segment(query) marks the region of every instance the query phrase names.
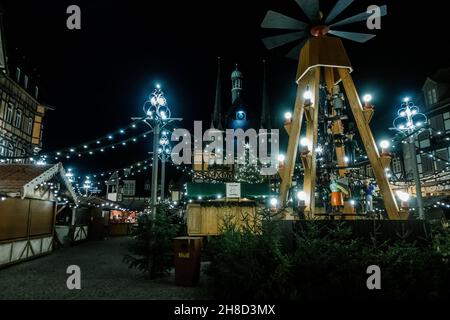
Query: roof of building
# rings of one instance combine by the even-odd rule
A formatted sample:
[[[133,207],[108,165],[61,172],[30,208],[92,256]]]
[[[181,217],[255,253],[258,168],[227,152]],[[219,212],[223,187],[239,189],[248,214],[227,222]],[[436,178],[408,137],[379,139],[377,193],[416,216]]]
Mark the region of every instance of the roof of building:
[[[436,71],[431,77],[430,75],[430,79],[438,83],[441,83],[450,84],[450,68],[443,68]]]
[[[72,187],[65,174],[64,168],[61,163],[54,165],[45,165],[23,164],[0,164],[0,193],[11,196],[18,196],[25,198],[33,192],[36,186],[50,180],[58,175],[63,182],[67,190],[74,200],[77,201],[76,195]]]

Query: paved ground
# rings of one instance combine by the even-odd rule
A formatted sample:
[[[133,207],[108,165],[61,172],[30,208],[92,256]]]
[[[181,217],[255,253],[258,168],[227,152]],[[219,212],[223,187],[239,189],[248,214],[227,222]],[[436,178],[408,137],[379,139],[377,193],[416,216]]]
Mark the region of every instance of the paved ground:
[[[9,267],[0,271],[0,299],[184,299],[207,299],[205,279],[201,280],[199,287],[191,288],[174,286],[174,273],[164,279],[151,281],[134,269],[128,269],[127,265],[121,261],[126,250],[125,246],[129,238],[112,238],[104,241],[87,242],[73,247],[59,249],[50,255]],[[66,286],[67,275],[66,268],[70,265],[78,265],[81,269],[81,290],[68,290]]]

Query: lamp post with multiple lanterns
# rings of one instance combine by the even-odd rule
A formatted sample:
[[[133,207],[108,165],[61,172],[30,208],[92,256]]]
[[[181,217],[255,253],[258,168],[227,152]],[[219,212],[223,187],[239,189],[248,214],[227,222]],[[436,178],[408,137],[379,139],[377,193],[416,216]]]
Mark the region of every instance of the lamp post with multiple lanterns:
[[[410,160],[410,164],[412,172],[412,177],[415,181],[417,205],[419,214],[419,219],[424,219],[424,214],[421,184],[418,167],[416,150],[415,137],[418,129],[424,125],[427,121],[427,118],[419,109],[409,98],[405,98],[398,113],[398,114],[393,123],[393,129],[401,133],[406,143],[405,155],[407,155]]]
[[[161,160],[161,200],[164,201],[165,199],[165,166],[167,161],[170,157],[171,155],[171,151],[170,144],[168,136],[169,133],[166,131],[162,131],[161,138],[159,142],[159,144],[158,155]]]
[[[153,92],[143,106],[143,110],[146,116],[141,120],[153,129],[153,152],[152,173],[151,196],[151,203],[152,217],[155,218],[156,214],[157,195],[158,177],[158,150],[160,146],[159,142],[161,130],[170,123],[176,121],[181,121],[183,118],[171,118],[171,112],[168,106],[167,101],[161,88],[158,84]],[[136,118],[132,119],[136,121]]]

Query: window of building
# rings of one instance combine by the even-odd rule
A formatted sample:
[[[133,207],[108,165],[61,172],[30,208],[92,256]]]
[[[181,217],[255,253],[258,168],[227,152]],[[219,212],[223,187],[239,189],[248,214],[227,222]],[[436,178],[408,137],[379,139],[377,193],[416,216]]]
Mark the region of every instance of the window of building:
[[[438,115],[430,118],[430,126],[433,131],[433,135],[435,135],[440,132],[443,133],[445,132],[445,127],[442,113]]]
[[[425,148],[430,147],[430,142],[429,137],[430,139],[430,134],[428,130],[421,132],[418,136],[419,148]]]
[[[434,87],[432,90],[432,99],[433,103],[437,103],[438,102],[437,91]]]
[[[5,156],[6,154],[5,155],[6,150],[4,146],[5,141],[4,140],[0,138],[0,156]]]
[[[435,173],[434,172],[433,163],[433,159],[428,155],[421,155],[421,159],[422,173],[423,175],[427,175]]]
[[[395,174],[401,173],[402,169],[401,162],[399,158],[394,158],[392,162],[392,169]]]
[[[447,167],[447,163],[449,159],[449,154],[447,149],[443,149],[441,150],[437,150],[436,153],[436,167],[437,171],[443,171]]]
[[[25,151],[21,148],[21,146],[17,148],[16,147],[15,154],[16,157],[20,157],[25,155]]]
[[[431,90],[428,90],[427,93],[427,99],[428,105],[432,105],[433,103],[432,94]]]
[[[122,194],[125,196],[134,196],[135,194],[135,189],[136,181],[134,180],[125,180],[123,181],[123,185]]]
[[[14,110],[14,106],[13,105],[9,103],[6,109],[5,120],[6,122],[11,123],[12,123]]]
[[[21,110],[17,110],[16,113],[14,124],[15,127],[20,128],[21,128],[22,120],[22,112]]]
[[[33,120],[32,118],[28,118],[27,126],[26,130],[27,134],[31,135],[32,133],[33,124]]]

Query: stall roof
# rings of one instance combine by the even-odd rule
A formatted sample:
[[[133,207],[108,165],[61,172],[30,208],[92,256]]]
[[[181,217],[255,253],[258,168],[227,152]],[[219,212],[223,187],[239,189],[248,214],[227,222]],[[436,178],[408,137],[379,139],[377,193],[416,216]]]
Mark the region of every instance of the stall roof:
[[[43,183],[47,182],[53,178],[58,176],[71,196],[74,201],[77,202],[77,197],[73,189],[71,184],[67,178],[66,173],[61,163],[51,165],[18,164],[0,164],[0,193],[13,197],[18,197],[25,198],[33,194],[35,187]]]

